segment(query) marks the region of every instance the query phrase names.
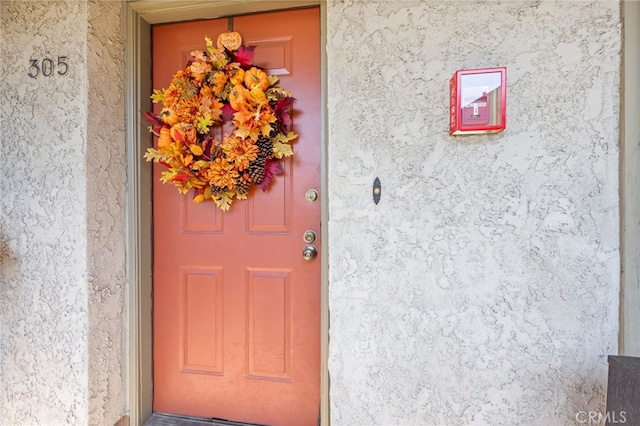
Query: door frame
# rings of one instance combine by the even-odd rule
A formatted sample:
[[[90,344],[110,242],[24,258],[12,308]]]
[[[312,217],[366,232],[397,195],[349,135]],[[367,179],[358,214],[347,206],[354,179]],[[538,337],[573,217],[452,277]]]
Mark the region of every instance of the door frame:
[[[640,113],[640,83],[637,78],[640,68],[640,3],[633,1],[622,1],[621,6],[621,13],[623,20],[623,42],[621,76],[620,153],[619,174],[620,190],[620,255],[621,259],[619,341],[619,354],[629,356],[640,356],[640,183],[640,124],[637,118]]]
[[[327,127],[326,99],[327,95],[326,50],[326,0],[259,0],[179,1],[136,0],[127,2],[125,67],[127,170],[128,177],[126,214],[127,218],[127,261],[129,289],[127,293],[128,337],[129,352],[128,367],[128,380],[129,420],[131,425],[141,425],[152,415],[153,387],[152,314],[152,183],[151,164],[141,160],[145,152],[152,140],[141,114],[151,108],[150,95],[152,91],[151,74],[151,26],[154,24],[223,17],[233,15],[315,6],[320,7],[321,99],[321,194],[326,194],[327,184],[326,162],[327,145],[326,141]],[[329,425],[329,376],[327,363],[328,357],[329,325],[327,262],[328,241],[327,234],[328,212],[326,196],[321,198],[321,304],[321,399],[320,404],[321,426]]]

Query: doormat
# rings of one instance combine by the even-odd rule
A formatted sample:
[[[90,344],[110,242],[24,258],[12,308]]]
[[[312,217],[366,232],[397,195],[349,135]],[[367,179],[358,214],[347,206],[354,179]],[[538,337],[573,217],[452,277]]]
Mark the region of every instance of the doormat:
[[[144,426],[267,426],[251,423],[244,423],[226,420],[227,419],[207,418],[201,418],[161,413],[154,413],[144,424]]]

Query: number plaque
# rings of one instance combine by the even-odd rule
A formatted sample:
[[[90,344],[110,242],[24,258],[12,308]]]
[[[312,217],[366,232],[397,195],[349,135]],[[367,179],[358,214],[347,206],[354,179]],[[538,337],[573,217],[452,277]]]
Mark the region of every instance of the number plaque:
[[[61,76],[66,76],[69,71],[69,66],[67,61],[68,57],[59,55],[55,60],[48,57],[42,58],[30,59],[27,75],[32,78],[37,78],[41,75],[45,77],[51,77],[56,75]]]

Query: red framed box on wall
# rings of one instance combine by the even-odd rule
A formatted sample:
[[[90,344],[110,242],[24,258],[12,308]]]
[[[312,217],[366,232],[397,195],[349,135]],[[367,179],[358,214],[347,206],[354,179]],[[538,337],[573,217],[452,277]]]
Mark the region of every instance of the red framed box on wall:
[[[505,129],[506,125],[506,67],[499,67],[456,71],[450,81],[450,135],[490,134],[499,132]]]

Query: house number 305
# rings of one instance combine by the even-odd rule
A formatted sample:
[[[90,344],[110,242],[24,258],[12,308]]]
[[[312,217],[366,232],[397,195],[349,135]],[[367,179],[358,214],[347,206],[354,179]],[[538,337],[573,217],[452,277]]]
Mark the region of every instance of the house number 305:
[[[67,56],[58,56],[56,60],[50,58],[38,59],[30,59],[30,64],[28,72],[28,76],[35,79],[40,75],[47,77],[51,77],[55,74],[62,76],[68,75],[69,67],[67,60]]]

